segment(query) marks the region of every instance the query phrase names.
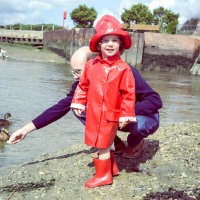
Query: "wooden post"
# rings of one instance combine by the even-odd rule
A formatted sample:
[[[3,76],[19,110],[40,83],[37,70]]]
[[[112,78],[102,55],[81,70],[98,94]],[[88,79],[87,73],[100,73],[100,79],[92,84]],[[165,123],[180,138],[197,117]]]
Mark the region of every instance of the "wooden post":
[[[139,34],[138,41],[137,52],[136,67],[140,69],[141,69],[143,55],[144,45],[144,33],[138,33]]]
[[[199,61],[200,57],[200,52],[194,63],[191,69],[190,68],[190,72],[192,75],[196,75],[196,74],[200,75],[200,64],[197,63],[200,63]]]
[[[132,44],[131,48],[125,51],[122,55],[123,60],[124,60],[128,63],[132,65],[133,67],[138,68],[140,69],[141,67],[143,54],[144,42],[144,34],[142,33],[131,33]]]

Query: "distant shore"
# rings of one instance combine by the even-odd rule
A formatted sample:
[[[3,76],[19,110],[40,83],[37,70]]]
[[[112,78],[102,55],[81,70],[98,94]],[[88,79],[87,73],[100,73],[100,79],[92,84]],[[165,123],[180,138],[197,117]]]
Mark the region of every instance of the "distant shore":
[[[41,47],[24,45],[5,43],[1,42],[0,45],[1,48],[7,52],[6,54],[8,57],[7,59],[26,61],[38,62],[55,63],[67,63],[66,59],[56,54],[45,47],[39,48]]]

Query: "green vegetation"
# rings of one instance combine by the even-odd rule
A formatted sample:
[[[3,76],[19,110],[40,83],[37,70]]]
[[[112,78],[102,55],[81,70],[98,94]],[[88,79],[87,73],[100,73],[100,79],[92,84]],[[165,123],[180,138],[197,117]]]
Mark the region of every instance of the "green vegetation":
[[[160,25],[162,32],[164,32],[174,34],[176,33],[176,31],[178,23],[179,14],[176,14],[171,11],[167,9],[162,8],[164,7],[160,7],[156,9],[154,9],[153,13],[154,17],[153,22],[156,24]]]
[[[73,21],[75,25],[75,28],[92,28],[93,26],[93,24],[97,16],[97,13],[95,9],[93,8],[89,8],[84,4],[85,5],[80,5],[78,8],[74,9],[70,15],[70,16]]]
[[[122,21],[130,25],[131,23],[140,24],[151,24],[153,17],[150,11],[147,6],[144,5],[140,3],[135,5],[134,5],[129,9],[124,9],[124,11],[121,16]]]
[[[163,7],[159,7],[159,8],[153,10],[153,12],[152,14],[148,7],[140,3],[134,5],[129,9],[124,9],[124,11],[121,16],[122,21],[130,25],[131,23],[142,24],[149,24],[160,25],[161,29],[161,32],[169,33],[171,34],[175,34],[176,32],[176,28],[178,24],[178,22],[179,14],[176,14],[174,13],[170,10],[164,9]]]
[[[10,29],[15,30],[28,30],[39,31],[43,31],[41,30],[46,31],[53,30],[62,29],[62,26],[60,26],[52,24],[42,24],[30,25],[32,24],[23,25],[19,23],[12,25],[0,26],[0,28]]]

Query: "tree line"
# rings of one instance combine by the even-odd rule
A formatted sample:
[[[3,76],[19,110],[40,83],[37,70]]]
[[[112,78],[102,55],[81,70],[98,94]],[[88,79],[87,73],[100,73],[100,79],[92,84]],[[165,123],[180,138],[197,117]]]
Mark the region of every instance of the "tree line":
[[[124,9],[121,15],[121,19],[124,23],[128,25],[127,28],[128,30],[131,24],[138,24],[159,25],[160,27],[160,32],[170,33],[171,34],[175,34],[177,31],[179,13],[175,13],[161,6],[155,9],[154,9],[152,13],[149,8],[145,5],[141,3],[137,3],[139,4],[135,4],[129,9]],[[77,28],[92,28],[93,24],[97,17],[97,13],[95,9],[93,7],[89,8],[84,4],[73,10],[70,16],[74,23],[76,29]],[[180,27],[180,31],[182,29],[187,30],[187,27],[190,26],[190,29],[196,29],[197,25],[197,24],[200,19],[191,19],[187,21]]]
[[[62,29],[62,26],[51,24],[35,24],[37,25],[28,24],[26,25],[18,23],[13,25],[0,26],[0,28],[5,28],[15,30],[27,30],[42,31],[48,31],[54,29],[52,30],[57,30]]]
[[[129,28],[131,24],[138,24],[159,25],[160,27],[160,32],[170,33],[171,34],[175,34],[177,31],[179,13],[175,13],[161,6],[155,9],[154,9],[152,13],[147,6],[141,3],[137,3],[139,4],[135,4],[129,9],[124,9],[121,15],[121,19],[125,25],[126,23],[127,25],[127,29]],[[83,4],[73,10],[70,14],[70,16],[72,20],[75,27],[73,28],[92,28],[95,20],[96,20],[97,16],[97,12],[93,7],[89,8],[84,4]],[[61,29],[64,27],[58,25],[50,24],[27,25],[15,24],[13,26],[12,24],[12,29],[17,30],[41,30],[41,26],[44,31],[52,30]],[[199,19],[190,19],[184,23],[180,28],[185,28],[189,26],[195,28],[196,28]],[[10,28],[11,25],[6,26]],[[0,28],[2,28],[1,25]]]
[[[134,5],[129,9],[124,9],[121,15],[121,19],[124,23],[128,25],[127,28],[129,28],[131,24],[142,24],[159,25],[161,30],[165,31],[164,32],[173,34],[176,33],[176,28],[178,24],[178,22],[179,14],[175,14],[170,10],[162,8],[164,7],[160,7],[158,8],[153,10],[153,14],[145,4],[139,3]],[[91,28],[97,16],[97,11],[93,8],[89,8],[85,5],[80,5],[78,8],[74,9],[70,15],[72,20],[73,20],[75,27],[80,28],[87,27]]]

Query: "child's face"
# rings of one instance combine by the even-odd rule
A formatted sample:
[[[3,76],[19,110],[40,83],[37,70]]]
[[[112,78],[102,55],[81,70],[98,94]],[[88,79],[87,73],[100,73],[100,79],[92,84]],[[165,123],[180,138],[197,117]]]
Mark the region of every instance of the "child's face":
[[[100,43],[100,47],[103,59],[104,58],[110,57],[115,55],[119,52],[120,44],[121,43],[120,40],[119,36],[115,35],[107,35],[103,36]]]

